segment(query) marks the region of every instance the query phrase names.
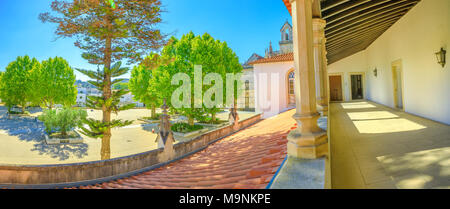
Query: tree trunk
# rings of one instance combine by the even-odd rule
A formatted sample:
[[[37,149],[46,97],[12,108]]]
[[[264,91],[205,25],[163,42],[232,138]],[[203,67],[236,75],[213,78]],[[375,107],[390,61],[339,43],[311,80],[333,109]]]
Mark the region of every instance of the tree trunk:
[[[25,114],[25,105],[21,105],[22,110],[22,114]]]
[[[101,160],[107,160],[111,159],[111,153],[110,142],[111,136],[110,129],[108,129],[109,133],[105,133],[102,139],[101,150]]]
[[[105,56],[104,65],[105,69],[107,69],[108,73],[104,73],[104,76],[103,80],[104,84],[103,89],[103,96],[105,101],[111,98],[112,97],[111,84],[111,74],[110,70],[111,66],[111,53],[112,55],[111,48],[112,42],[110,37],[106,37],[105,48]],[[102,140],[101,153],[101,158],[102,160],[106,160],[110,159],[111,155],[110,141],[111,137],[111,128],[107,127],[103,134]],[[111,108],[103,104],[102,107],[103,117],[103,121],[101,121],[105,124],[109,124],[111,121]]]
[[[155,118],[156,114],[156,107],[157,106],[153,105],[151,107],[151,118]]]
[[[210,114],[212,115],[211,123],[213,123],[214,124],[216,120],[216,114],[214,113]]]
[[[62,129],[61,132],[62,137],[63,136],[67,136],[67,133],[65,127],[60,128]]]
[[[194,118],[191,116],[189,116],[188,119],[188,124],[192,126],[194,125]]]

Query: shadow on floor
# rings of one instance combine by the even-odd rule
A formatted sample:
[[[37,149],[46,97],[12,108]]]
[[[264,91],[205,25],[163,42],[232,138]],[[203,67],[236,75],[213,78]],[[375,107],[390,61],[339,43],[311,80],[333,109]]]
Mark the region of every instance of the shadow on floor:
[[[450,126],[419,117],[381,105],[371,102],[358,102],[336,103],[331,104],[331,130],[333,163],[333,187],[338,188],[376,188],[380,186],[384,188],[424,188],[449,187],[450,169],[449,161],[450,157]]]
[[[33,118],[23,117],[22,118],[10,119],[5,115],[6,111],[6,107],[0,107],[0,130],[4,130],[9,136],[14,136],[18,138],[18,140],[34,143],[34,148],[29,151],[39,152],[39,155],[47,155],[53,158],[58,159],[62,161],[66,160],[73,156],[80,158],[87,156],[88,144],[61,145],[47,145],[44,139],[45,135],[45,127],[43,123]]]

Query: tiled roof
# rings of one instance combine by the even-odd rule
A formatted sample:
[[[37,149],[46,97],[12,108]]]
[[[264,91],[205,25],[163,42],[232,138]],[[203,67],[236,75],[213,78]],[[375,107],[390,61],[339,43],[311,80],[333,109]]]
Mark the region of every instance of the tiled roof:
[[[292,15],[292,6],[290,2],[290,0],[283,0],[284,3],[290,14]]]
[[[243,68],[245,69],[249,69],[253,68],[253,66],[248,64],[249,63],[260,59],[264,59],[265,58],[255,53],[246,61],[247,62],[243,64]]]
[[[278,55],[271,57],[257,60],[253,62],[250,62],[249,65],[259,64],[268,63],[279,62],[294,61],[293,53],[288,53],[284,54]]]
[[[163,167],[140,174],[132,177],[90,186],[80,187],[82,189],[262,189],[266,188],[268,184],[280,166],[287,153],[286,147],[287,141],[286,137],[290,130],[295,127],[295,120],[292,119],[293,111],[289,111],[279,115],[275,118],[264,120],[250,127],[221,140],[211,145],[204,150],[197,153],[186,158],[175,162]]]

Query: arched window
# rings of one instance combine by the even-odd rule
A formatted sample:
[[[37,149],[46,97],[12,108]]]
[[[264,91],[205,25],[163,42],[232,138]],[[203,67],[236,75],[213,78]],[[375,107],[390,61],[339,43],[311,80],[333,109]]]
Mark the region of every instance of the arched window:
[[[295,89],[294,91],[295,86],[294,81],[295,83],[295,72],[292,70],[288,75],[288,94],[289,104],[295,104]]]

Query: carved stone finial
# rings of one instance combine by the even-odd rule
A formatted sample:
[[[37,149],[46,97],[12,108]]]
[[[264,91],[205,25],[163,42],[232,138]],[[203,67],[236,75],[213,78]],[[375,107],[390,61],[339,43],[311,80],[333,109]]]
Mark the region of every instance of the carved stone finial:
[[[164,152],[158,157],[160,161],[161,162],[165,162],[174,158],[175,154],[174,152],[173,145],[175,141],[172,130],[171,129],[170,117],[168,114],[168,107],[166,101],[166,99],[164,99],[164,103],[162,107],[162,113],[160,117],[160,121],[158,135],[156,140],[158,143],[158,148],[164,148]]]
[[[168,140],[172,140],[174,141],[171,128],[170,117],[167,110],[168,108],[166,101],[166,99],[164,99],[164,102],[162,108],[161,106],[162,110],[163,110],[161,115],[160,118],[159,130],[157,139],[160,148],[166,146]]]
[[[167,110],[168,108],[167,104],[166,99],[164,99],[163,104],[163,106],[161,107],[163,110],[163,114],[167,114]]]
[[[237,109],[235,105],[233,105],[230,109],[229,120],[230,124],[234,125],[233,126],[233,130],[234,128],[236,132],[239,128],[239,116],[237,112]]]

